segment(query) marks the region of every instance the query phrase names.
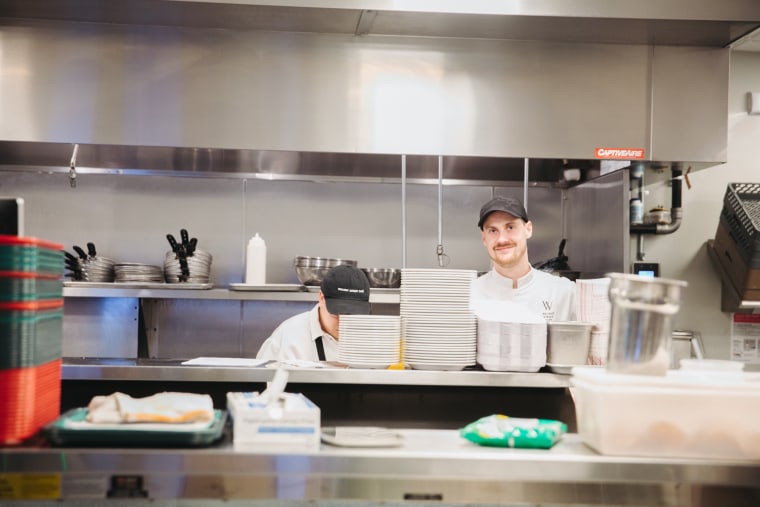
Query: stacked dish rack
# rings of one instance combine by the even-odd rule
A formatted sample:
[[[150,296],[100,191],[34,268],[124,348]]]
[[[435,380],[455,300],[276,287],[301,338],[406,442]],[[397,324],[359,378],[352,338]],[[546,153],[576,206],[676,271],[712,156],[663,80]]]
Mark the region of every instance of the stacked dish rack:
[[[63,307],[63,281],[64,261],[63,246],[35,238],[0,235],[0,445],[16,444],[33,435],[43,426],[57,418],[60,411],[62,341]]]

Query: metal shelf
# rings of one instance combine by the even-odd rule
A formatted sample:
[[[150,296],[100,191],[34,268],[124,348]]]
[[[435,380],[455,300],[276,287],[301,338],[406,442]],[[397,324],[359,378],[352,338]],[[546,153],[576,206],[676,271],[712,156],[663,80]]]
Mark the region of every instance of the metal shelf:
[[[303,291],[266,292],[244,291],[229,290],[225,288],[199,289],[165,288],[166,289],[147,288],[101,287],[105,284],[98,284],[92,287],[63,287],[63,297],[80,298],[127,298],[150,299],[195,299],[218,300],[248,300],[271,301],[293,301],[316,302],[318,298],[318,290],[315,288]],[[371,289],[370,302],[395,304],[399,303],[399,289]]]

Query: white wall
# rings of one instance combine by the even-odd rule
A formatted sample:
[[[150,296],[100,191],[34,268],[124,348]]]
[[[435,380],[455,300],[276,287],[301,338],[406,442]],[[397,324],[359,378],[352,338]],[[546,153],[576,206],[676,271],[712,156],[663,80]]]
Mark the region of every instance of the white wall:
[[[647,262],[661,262],[661,276],[688,281],[682,306],[676,321],[676,328],[700,331],[702,336],[707,357],[729,359],[732,314],[721,312],[720,301],[721,286],[720,279],[706,250],[706,241],[715,237],[727,184],[734,182],[760,182],[760,116],[747,115],[746,94],[750,91],[760,91],[760,53],[734,51],[731,55],[730,72],[728,134],[728,159],[726,164],[700,171],[690,175],[691,189],[684,185],[683,192],[684,219],[681,228],[670,236],[645,237],[644,248]],[[649,195],[645,197],[645,210],[659,203],[670,204],[669,190],[661,183],[647,188]]]

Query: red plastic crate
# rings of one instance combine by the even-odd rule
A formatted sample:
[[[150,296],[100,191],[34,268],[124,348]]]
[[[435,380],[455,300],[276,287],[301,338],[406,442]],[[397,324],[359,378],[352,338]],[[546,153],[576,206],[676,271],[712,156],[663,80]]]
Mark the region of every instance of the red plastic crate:
[[[56,419],[60,412],[61,374],[61,359],[57,359],[38,366],[7,369],[0,370],[0,444],[5,445],[17,444],[38,432],[41,427]]]

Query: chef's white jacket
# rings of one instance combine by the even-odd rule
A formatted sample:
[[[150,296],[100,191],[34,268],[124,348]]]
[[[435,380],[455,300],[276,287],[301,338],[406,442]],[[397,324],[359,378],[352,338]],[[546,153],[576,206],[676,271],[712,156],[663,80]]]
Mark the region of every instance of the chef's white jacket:
[[[261,346],[256,357],[260,359],[283,361],[294,359],[318,362],[319,360],[315,340],[321,335],[326,361],[337,361],[338,349],[338,341],[322,329],[319,320],[318,305],[315,305],[310,311],[301,313],[289,318],[281,323]]]

